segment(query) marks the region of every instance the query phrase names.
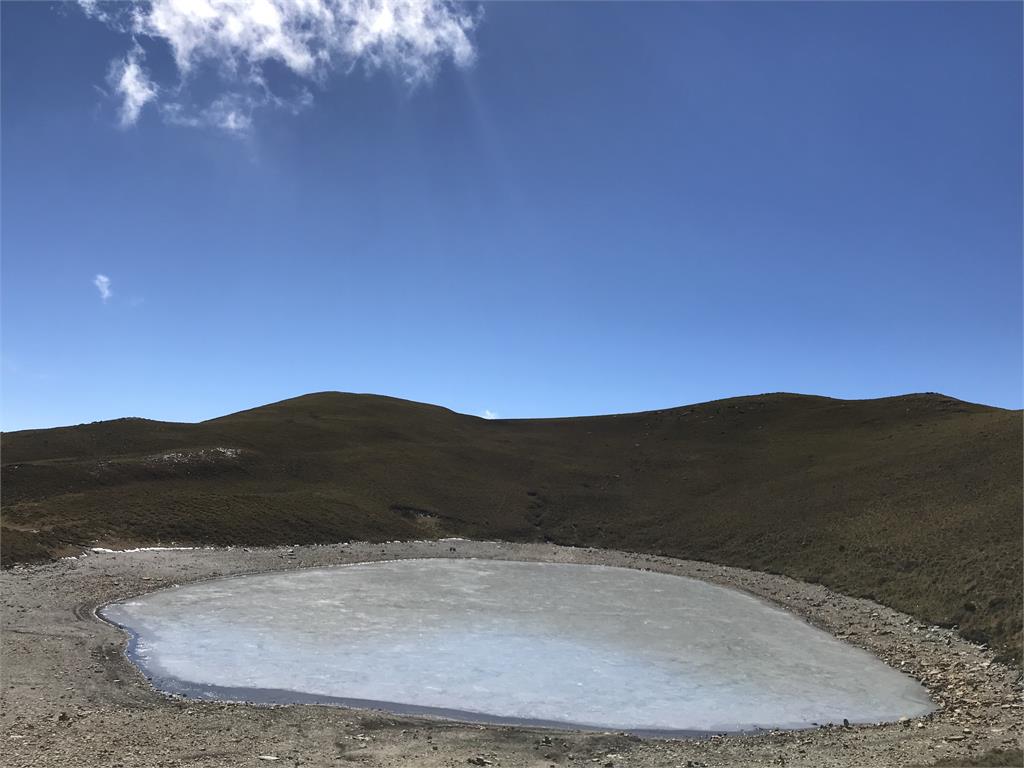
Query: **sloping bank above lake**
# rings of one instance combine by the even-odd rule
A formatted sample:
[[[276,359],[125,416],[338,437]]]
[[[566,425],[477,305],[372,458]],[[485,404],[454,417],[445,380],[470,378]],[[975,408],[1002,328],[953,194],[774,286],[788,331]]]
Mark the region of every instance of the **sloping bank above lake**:
[[[891,606],[929,624],[957,628],[969,641],[991,645],[1020,662],[1024,544],[1022,481],[1022,414],[929,393],[858,401],[779,393],[727,399],[648,412],[576,418],[487,420],[430,405],[384,397],[330,392],[307,395],[195,424],[129,419],[3,434],[0,560],[4,566],[73,554],[96,544],[117,547],[169,544],[247,546],[420,539],[453,536],[635,551],[783,574]]]

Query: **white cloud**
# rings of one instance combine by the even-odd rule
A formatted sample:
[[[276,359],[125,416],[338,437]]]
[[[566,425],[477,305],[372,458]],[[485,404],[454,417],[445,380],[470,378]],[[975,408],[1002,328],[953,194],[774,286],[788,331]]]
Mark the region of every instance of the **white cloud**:
[[[121,99],[119,114],[121,126],[125,127],[135,124],[144,106],[158,97],[158,88],[150,79],[140,63],[144,55],[142,49],[137,45],[122,59],[112,62],[108,76],[108,82]]]
[[[280,106],[296,112],[311,102],[308,91],[300,90],[298,97],[283,97],[268,88],[264,70],[270,61],[281,65],[296,78],[322,84],[332,71],[348,72],[360,64],[370,70],[388,70],[413,87],[431,79],[442,62],[449,60],[462,67],[471,65],[475,55],[471,35],[481,16],[473,7],[448,0],[159,0],[134,6],[100,6],[93,0],[78,0],[88,15],[135,39],[162,41],[168,45],[181,79],[175,87],[159,88],[151,83],[140,66],[141,50],[138,46],[124,59],[114,63],[118,73],[118,92],[123,94],[122,122],[133,123],[144,104],[161,96],[171,96],[161,110],[168,121],[189,125],[214,125],[230,132],[243,132],[250,126],[254,109]],[[189,79],[201,66],[209,64],[220,79],[221,90],[205,104],[190,105],[187,90]],[[225,102],[236,105],[234,109],[224,109]]]
[[[112,297],[111,283],[110,278],[102,274],[97,274],[94,279],[93,283],[100,293],[101,300],[105,303]]]
[[[251,112],[254,105],[249,100],[227,97],[216,99],[202,114],[202,120],[229,133],[243,133],[249,130],[252,124]]]
[[[482,414],[481,414],[483,418],[488,419],[494,419],[498,418],[498,413],[490,410],[491,409],[485,409]]]

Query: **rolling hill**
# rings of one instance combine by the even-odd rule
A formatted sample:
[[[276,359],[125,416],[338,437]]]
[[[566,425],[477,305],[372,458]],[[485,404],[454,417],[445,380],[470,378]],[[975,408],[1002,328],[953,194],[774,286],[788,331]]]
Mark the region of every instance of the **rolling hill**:
[[[783,393],[746,397],[650,412],[583,418],[489,421],[428,405],[370,395],[320,392],[192,425],[132,419],[3,434],[1,557],[4,565],[50,558],[96,544],[115,546],[158,544],[264,545],[445,536],[535,540],[642,551],[778,572],[881,602],[933,623],[958,626],[966,637],[998,646],[1020,662],[1022,596],[1022,413],[977,405],[930,393],[855,402]]]

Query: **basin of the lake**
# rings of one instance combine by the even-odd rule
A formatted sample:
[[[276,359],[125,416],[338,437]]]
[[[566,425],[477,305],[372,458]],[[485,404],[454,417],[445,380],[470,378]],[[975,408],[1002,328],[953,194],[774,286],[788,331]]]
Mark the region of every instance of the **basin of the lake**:
[[[104,607],[102,616],[130,631],[129,655],[160,690],[191,696],[280,703],[320,701],[482,721],[666,733],[728,732],[772,728],[802,728],[816,724],[880,722],[925,714],[933,708],[923,686],[867,653],[842,642],[778,608],[742,592],[683,577],[602,566],[451,559],[378,562],[229,578],[169,589]]]

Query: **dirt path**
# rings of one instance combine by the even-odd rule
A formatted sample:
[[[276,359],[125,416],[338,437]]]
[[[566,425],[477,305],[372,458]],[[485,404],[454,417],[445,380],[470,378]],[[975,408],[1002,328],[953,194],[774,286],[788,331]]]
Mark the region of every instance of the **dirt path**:
[[[364,543],[290,548],[98,553],[41,566],[15,568],[0,575],[3,600],[1,758],[4,766],[336,766],[340,765],[448,767],[474,765],[538,768],[542,766],[901,766],[964,758],[995,748],[1019,748],[1022,716],[1018,671],[995,662],[992,652],[961,640],[951,631],[924,626],[905,614],[784,577],[701,563],[610,551],[531,545],[448,540],[377,545]],[[154,691],[123,655],[124,635],[93,616],[96,605],[163,587],[218,576],[370,560],[434,556],[556,561],[635,567],[694,577],[743,590],[775,602],[924,682],[940,709],[929,718],[881,726],[861,726],[690,741],[646,741],[622,734],[598,734],[469,725],[405,718],[376,712],[314,706],[263,707],[170,699]]]

